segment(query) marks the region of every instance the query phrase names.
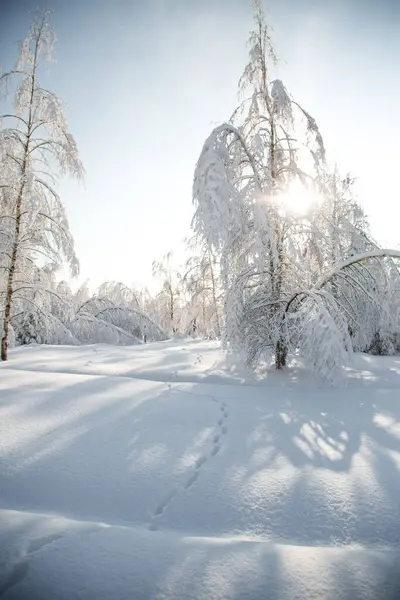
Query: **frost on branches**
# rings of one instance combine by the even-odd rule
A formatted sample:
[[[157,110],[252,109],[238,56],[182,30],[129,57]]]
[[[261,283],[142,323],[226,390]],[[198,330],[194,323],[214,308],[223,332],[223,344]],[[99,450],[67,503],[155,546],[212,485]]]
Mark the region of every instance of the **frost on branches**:
[[[19,57],[15,69],[3,74],[0,79],[2,98],[6,99],[11,92],[14,97],[13,107],[0,115],[0,188],[2,197],[0,221],[2,322],[1,359],[6,361],[9,338],[9,332],[13,321],[22,318],[18,311],[18,303],[22,301],[31,304],[31,316],[23,316],[34,328],[33,319],[43,319],[46,310],[42,305],[42,295],[45,291],[39,276],[43,265],[52,270],[60,268],[64,260],[68,263],[74,276],[80,267],[75,254],[73,240],[63,205],[56,191],[56,176],[69,174],[80,179],[84,175],[74,139],[68,131],[61,102],[55,94],[41,85],[38,75],[41,61],[50,59],[55,36],[49,25],[46,12],[41,17],[34,20],[29,33],[20,46]]]
[[[186,332],[213,339],[221,337],[221,320],[223,296],[219,276],[219,265],[217,259],[204,242],[194,237],[186,242],[190,256],[186,263],[186,271],[183,280],[188,296],[187,311],[187,321]]]
[[[141,306],[141,299],[135,291],[118,282],[107,282],[99,288],[97,294],[83,302],[77,309],[72,328],[81,343],[94,343],[98,342],[122,345],[129,345],[141,343],[145,341],[161,341],[167,339],[166,332],[145,312],[146,308]]]
[[[193,227],[196,234],[218,258],[224,295],[224,341],[241,353],[248,364],[254,365],[274,354],[276,368],[285,367],[288,351],[297,352],[320,374],[329,379],[335,379],[353,349],[367,349],[380,329],[393,332],[399,325],[397,318],[388,318],[394,309],[383,306],[381,292],[390,281],[399,281],[399,274],[394,262],[396,252],[380,252],[376,243],[369,237],[366,217],[353,197],[352,179],[340,177],[337,171],[329,173],[326,164],[323,140],[315,120],[302,106],[292,99],[281,80],[271,77],[276,61],[268,29],[260,4],[255,1],[255,28],[250,37],[250,58],[240,82],[240,90],[244,98],[228,122],[216,127],[205,142],[195,170],[193,189],[195,208]],[[318,202],[301,216],[296,210],[296,197],[304,193],[318,197]],[[338,265],[320,286],[318,279],[334,265]],[[349,255],[353,257],[352,264],[342,263]],[[375,251],[366,258],[365,251]]]
[[[153,275],[160,278],[163,287],[155,299],[156,309],[160,319],[160,323],[163,329],[172,335],[178,332],[180,328],[182,317],[182,305],[183,301],[182,292],[182,277],[180,273],[172,267],[172,254],[170,251],[162,260],[153,262]]]
[[[6,100],[12,93],[14,98],[13,108],[4,110],[0,117],[0,299],[2,330],[1,359],[6,360],[9,343],[74,344],[104,342],[119,344],[141,343],[144,338],[148,341],[166,339],[166,333],[140,308],[140,301],[133,291],[119,283],[104,283],[92,298],[84,287],[74,294],[65,282],[56,283],[56,274],[66,261],[69,265],[72,276],[78,275],[79,266],[65,210],[56,190],[57,176],[69,175],[81,179],[83,171],[74,139],[68,131],[61,101],[55,94],[41,85],[39,77],[42,60],[50,60],[55,36],[48,22],[48,16],[45,12],[40,18],[36,18],[26,39],[22,42],[16,68],[0,76],[2,97]]]

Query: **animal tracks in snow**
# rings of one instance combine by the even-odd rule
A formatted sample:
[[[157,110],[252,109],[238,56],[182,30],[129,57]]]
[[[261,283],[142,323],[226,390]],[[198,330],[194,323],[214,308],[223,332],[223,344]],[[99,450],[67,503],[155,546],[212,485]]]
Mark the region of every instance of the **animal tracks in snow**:
[[[197,365],[202,363],[202,356],[201,354],[197,354],[196,360],[194,361],[194,365]]]
[[[198,470],[191,474],[185,485],[185,489],[187,489],[192,486],[195,481],[197,480],[199,475]]]
[[[206,462],[207,458],[207,456],[203,456],[205,455],[201,456],[197,459],[195,464],[195,468],[198,469]]]
[[[167,495],[164,499],[157,507],[154,513],[155,516],[159,516],[159,515],[163,514],[165,507],[171,502],[172,498],[176,495],[178,490],[177,489],[173,489]]]
[[[211,452],[211,455],[214,456],[218,453],[220,449],[220,445],[216,444],[213,448]]]
[[[219,405],[219,411],[222,415],[217,421],[216,427],[219,429],[214,435],[212,439],[212,444],[210,452],[200,455],[194,463],[193,469],[185,483],[179,488],[175,488],[166,495],[163,501],[159,503],[150,518],[149,531],[157,531],[159,528],[159,520],[163,515],[165,510],[176,495],[190,489],[198,479],[202,468],[205,463],[211,459],[217,456],[221,449],[221,443],[220,445],[221,436],[227,434],[228,428],[225,422],[229,416],[226,403],[219,400],[212,396],[208,396],[210,400]]]

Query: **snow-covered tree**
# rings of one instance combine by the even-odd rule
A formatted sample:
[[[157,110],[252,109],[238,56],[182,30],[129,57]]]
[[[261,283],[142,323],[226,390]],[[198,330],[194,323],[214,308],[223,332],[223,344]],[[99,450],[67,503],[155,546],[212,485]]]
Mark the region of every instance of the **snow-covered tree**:
[[[48,265],[41,268],[36,268],[35,274],[31,276],[32,284],[25,289],[23,294],[15,294],[11,325],[16,344],[20,345],[33,343],[46,344],[76,344],[80,342],[72,335],[71,328],[74,312],[71,292],[66,282],[56,283],[52,265]]]
[[[193,193],[196,210],[193,223],[195,232],[207,242],[209,248],[221,254],[221,273],[226,295],[226,338],[234,347],[244,350],[249,362],[253,362],[268,348],[276,348],[276,363],[279,369],[285,363],[278,344],[281,306],[298,277],[298,259],[303,226],[285,207],[285,196],[296,182],[310,186],[321,171],[325,157],[323,141],[315,121],[299,104],[292,99],[281,80],[272,78],[271,71],[276,61],[269,32],[260,3],[255,1],[255,28],[250,37],[250,58],[240,82],[240,88],[246,96],[229,121],[216,128],[206,140],[195,171]],[[258,348],[257,352],[246,347],[250,341],[253,348]]]
[[[144,340],[149,341],[165,340],[167,336],[163,329],[147,314],[139,306],[138,293],[119,282],[106,282],[100,286],[96,294],[85,301],[78,307],[72,327],[75,336],[83,343],[110,343],[122,345],[140,343]]]
[[[349,177],[341,179],[336,171],[330,174],[326,166],[324,143],[314,118],[291,97],[281,81],[272,77],[276,62],[269,32],[259,0],[254,1],[255,28],[250,37],[250,60],[239,83],[245,97],[229,121],[215,128],[204,144],[194,175],[193,196],[195,207],[193,226],[196,235],[203,239],[210,251],[219,254],[221,278],[225,296],[224,337],[227,343],[242,354],[248,364],[254,365],[274,354],[277,369],[284,368],[289,350],[299,352],[316,371],[325,377],[335,379],[354,347],[364,347],[379,323],[385,322],[386,330],[394,331],[398,325],[389,318],[389,312],[399,314],[392,308],[383,311],[378,292],[388,277],[388,265],[400,256],[396,251],[380,250],[369,235],[366,217],[352,195],[353,182]],[[299,203],[306,193],[315,199],[306,210],[299,211]]]
[[[196,325],[197,332],[201,335],[221,338],[221,319],[223,298],[219,274],[219,265],[217,259],[210,249],[203,241],[199,241],[193,238],[187,241],[187,243],[190,254],[185,266],[186,272],[183,279],[189,298],[188,303],[189,327]]]
[[[378,257],[352,264],[346,271],[338,274],[326,287],[333,296],[347,316],[354,350],[361,351],[369,350],[373,344],[373,340],[381,340],[380,348],[394,349],[395,345],[388,339],[389,331],[393,332],[398,327],[395,316],[398,312],[393,304],[395,296],[393,290],[398,289],[400,282],[398,269],[392,259]],[[354,193],[354,179],[349,176],[340,177],[337,168],[331,173],[327,173],[323,178],[323,195],[319,206],[314,216],[308,241],[307,256],[314,257],[312,273],[312,284],[329,269],[343,260],[368,252],[380,249],[378,244],[371,236],[368,220]],[[388,304],[389,298],[391,305],[390,309]]]
[[[14,94],[13,107],[4,111],[0,117],[0,186],[6,199],[1,216],[0,233],[3,270],[6,274],[1,292],[3,300],[1,359],[6,361],[10,327],[16,300],[26,295],[26,290],[33,289],[44,291],[42,284],[35,281],[36,265],[49,265],[59,269],[65,260],[69,265],[74,276],[78,273],[79,266],[64,207],[56,191],[56,176],[68,174],[79,179],[83,177],[83,168],[78,156],[75,140],[69,132],[60,99],[53,92],[41,86],[39,75],[41,61],[50,59],[55,37],[46,12],[35,18],[28,35],[21,44],[16,67],[0,76],[1,90]],[[32,298],[32,314],[41,309]]]
[[[164,256],[162,260],[153,262],[153,275],[161,280],[162,284],[162,288],[156,298],[157,309],[160,317],[160,324],[163,329],[174,334],[178,332],[182,319],[182,276],[172,265],[172,253],[170,252]]]
[[[78,310],[80,306],[90,299],[89,281],[85,280],[76,291],[73,295],[73,303],[76,310]]]
[[[135,290],[120,282],[109,281],[102,284],[99,288],[97,294],[100,297],[109,299],[113,303],[120,306],[126,306],[132,308],[140,308],[140,295]]]
[[[378,248],[378,245],[372,238],[367,217],[361,206],[355,197],[355,180],[349,175],[341,177],[336,166],[332,173],[328,172],[323,174],[320,178],[320,196],[318,205],[312,216],[304,258],[308,255],[315,259],[314,273],[322,274],[325,270],[342,259],[349,257],[361,252]]]

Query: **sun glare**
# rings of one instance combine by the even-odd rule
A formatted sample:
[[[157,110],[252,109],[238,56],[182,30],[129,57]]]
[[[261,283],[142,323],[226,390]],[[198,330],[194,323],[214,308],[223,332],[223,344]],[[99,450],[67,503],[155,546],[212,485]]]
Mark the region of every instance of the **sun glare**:
[[[288,190],[278,197],[279,198],[285,211],[293,215],[300,217],[304,217],[315,210],[321,202],[321,198],[311,187],[307,187],[300,182],[298,181],[292,183]]]

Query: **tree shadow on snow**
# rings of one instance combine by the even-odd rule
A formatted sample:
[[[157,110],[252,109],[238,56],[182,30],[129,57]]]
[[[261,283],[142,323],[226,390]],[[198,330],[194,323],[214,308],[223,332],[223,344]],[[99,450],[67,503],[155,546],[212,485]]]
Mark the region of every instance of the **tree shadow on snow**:
[[[260,400],[254,410],[258,413],[257,424],[241,439],[238,435],[235,456],[243,458],[226,468],[238,494],[247,493],[249,500],[257,504],[259,526],[257,532],[300,543],[336,544],[357,543],[398,545],[400,534],[400,403],[396,391],[383,389],[355,390],[348,389],[306,393],[302,390],[277,394],[269,393],[263,405]]]

